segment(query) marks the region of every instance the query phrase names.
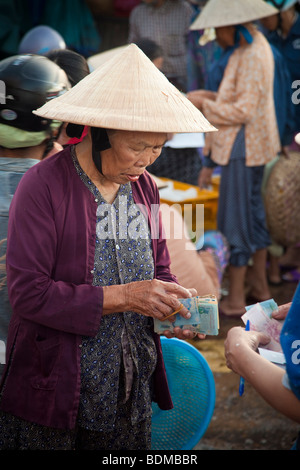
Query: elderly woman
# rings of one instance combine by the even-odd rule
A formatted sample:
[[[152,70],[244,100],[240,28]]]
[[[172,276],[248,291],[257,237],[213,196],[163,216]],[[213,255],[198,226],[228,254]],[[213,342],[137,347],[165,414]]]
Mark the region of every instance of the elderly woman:
[[[181,287],[169,270],[170,261],[158,214],[159,200],[157,187],[145,168],[158,157],[169,132],[194,132],[215,130],[202,115],[163,75],[135,45],[130,45],[119,55],[112,59],[74,86],[65,100],[60,97],[34,112],[41,116],[75,124],[70,126],[73,135],[87,125],[91,129],[81,142],[38,164],[26,174],[19,186],[12,204],[9,222],[7,261],[8,288],[13,311],[8,340],[8,361],[1,388],[0,447],[14,449],[148,449],[151,442],[151,401],[155,400],[162,409],[172,409],[172,402],[167,383],[159,337],[153,330],[153,318],[163,319],[181,306],[178,299],[194,295],[195,291]],[[178,338],[192,338],[191,332],[178,330],[174,332]],[[189,312],[183,308],[179,313],[188,319]],[[166,331],[169,338],[173,333]]]
[[[224,48],[235,47],[228,61],[223,78],[217,92],[202,90],[189,93],[189,98],[220,131],[215,134],[211,134],[206,143],[206,151],[210,151],[200,175],[199,183],[202,187],[210,182],[214,165],[220,165],[222,169],[218,214],[218,228],[226,237],[230,246],[229,293],[220,303],[221,310],[225,315],[240,316],[245,310],[245,279],[251,288],[251,295],[257,301],[266,300],[270,295],[266,274],[266,249],[270,242],[269,234],[267,230],[261,188],[265,163],[274,159],[280,147],[273,95],[274,63],[272,51],[266,39],[256,28],[252,22],[276,12],[273,7],[259,0],[227,0],[225,9],[223,0],[209,0],[191,28],[215,27],[217,42]],[[251,259],[253,265],[248,270]]]

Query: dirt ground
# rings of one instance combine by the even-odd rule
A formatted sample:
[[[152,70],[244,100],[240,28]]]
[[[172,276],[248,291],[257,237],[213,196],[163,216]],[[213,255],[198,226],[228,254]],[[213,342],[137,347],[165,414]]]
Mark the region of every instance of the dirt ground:
[[[208,337],[203,341],[194,341],[193,345],[197,347],[206,359],[214,375],[216,390],[216,402],[213,416],[205,434],[194,449],[201,450],[290,450],[300,429],[300,425],[284,417],[267,404],[247,382],[244,394],[241,398],[238,393],[239,377],[226,367],[224,355],[224,342],[228,330],[232,327],[237,325],[244,326],[241,320],[222,317],[220,319],[220,332],[218,337]],[[271,286],[272,297],[279,304],[290,302],[296,287],[295,283],[285,283],[277,287]]]

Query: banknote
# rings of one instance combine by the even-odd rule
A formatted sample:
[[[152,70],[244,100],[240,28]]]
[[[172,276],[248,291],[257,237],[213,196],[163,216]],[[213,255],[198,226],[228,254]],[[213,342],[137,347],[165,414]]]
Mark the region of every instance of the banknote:
[[[191,318],[187,319],[181,316],[180,313],[174,314],[175,322],[172,322],[167,319],[163,321],[159,321],[158,319],[154,319],[154,330],[159,334],[163,334],[164,330],[169,330],[173,331],[174,327],[179,327],[182,329],[188,329],[194,332],[210,335],[218,335],[219,331],[219,323],[218,302],[216,297],[212,295],[208,295],[206,296],[199,296],[183,299],[177,299],[191,312]]]
[[[282,351],[280,343],[280,335],[283,323],[284,322],[272,318],[272,311],[278,308],[276,302],[272,299],[266,301],[252,305],[248,307],[246,313],[241,317],[243,322],[246,323],[249,318],[250,324],[250,330],[259,331],[264,333],[268,335],[272,340],[264,347],[270,350],[280,352]]]
[[[260,302],[259,303],[259,304],[267,315],[267,316],[271,318],[272,314],[273,311],[277,309],[278,309],[278,305],[275,301],[274,299],[268,299],[268,300]],[[245,307],[246,311],[250,310],[255,304],[248,306]]]

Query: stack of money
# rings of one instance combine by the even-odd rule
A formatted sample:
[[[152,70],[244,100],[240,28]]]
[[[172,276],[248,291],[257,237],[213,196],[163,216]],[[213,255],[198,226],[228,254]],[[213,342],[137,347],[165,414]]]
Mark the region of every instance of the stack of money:
[[[159,334],[163,334],[165,330],[173,331],[174,327],[179,327],[182,329],[187,329],[196,333],[200,333],[210,335],[218,335],[219,329],[219,325],[218,302],[216,297],[212,295],[208,295],[204,296],[198,296],[185,299],[179,299],[183,306],[187,308],[191,314],[190,320],[181,316],[179,312],[174,315],[176,321],[172,322],[167,319],[162,321],[154,318],[154,331]]]

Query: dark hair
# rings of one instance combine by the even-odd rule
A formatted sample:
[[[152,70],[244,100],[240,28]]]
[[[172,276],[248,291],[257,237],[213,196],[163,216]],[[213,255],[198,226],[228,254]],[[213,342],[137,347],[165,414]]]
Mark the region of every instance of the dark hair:
[[[159,45],[154,41],[150,39],[146,38],[141,38],[140,40],[136,41],[136,45],[143,51],[148,58],[152,61],[159,57],[163,57],[163,51],[160,45]]]
[[[72,87],[78,83],[81,80],[87,76],[90,72],[88,64],[85,58],[80,54],[74,51],[67,49],[58,49],[50,52],[46,55],[49,59],[55,63],[63,69],[67,75],[70,83]]]

